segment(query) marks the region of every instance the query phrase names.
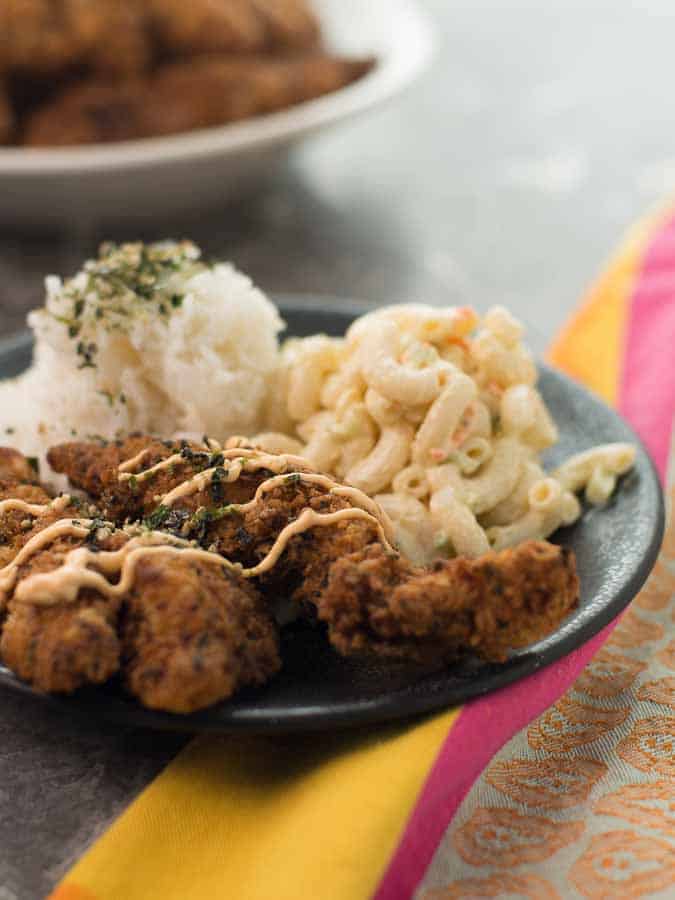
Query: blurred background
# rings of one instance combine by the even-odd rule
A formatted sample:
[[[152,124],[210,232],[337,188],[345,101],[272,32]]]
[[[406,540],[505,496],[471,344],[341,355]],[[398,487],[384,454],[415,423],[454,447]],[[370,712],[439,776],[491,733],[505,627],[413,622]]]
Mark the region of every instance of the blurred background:
[[[675,6],[668,0],[513,0],[419,0],[433,22],[439,48],[431,65],[407,90],[384,105],[301,144],[281,168],[264,173],[238,198],[213,211],[115,228],[74,220],[65,227],[43,233],[5,225],[0,230],[0,334],[22,329],[26,310],[41,303],[43,277],[47,272],[71,273],[103,238],[191,237],[209,254],[234,261],[268,292],[347,297],[374,303],[414,300],[436,303],[506,303],[530,324],[532,345],[540,352],[572,310],[627,226],[665,197],[675,182],[675,138],[670,87],[675,75]]]

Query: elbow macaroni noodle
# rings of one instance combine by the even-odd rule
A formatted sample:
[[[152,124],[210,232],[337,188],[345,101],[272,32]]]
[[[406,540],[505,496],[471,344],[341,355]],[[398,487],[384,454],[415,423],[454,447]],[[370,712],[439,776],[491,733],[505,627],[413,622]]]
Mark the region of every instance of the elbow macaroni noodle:
[[[453,555],[477,556],[491,549],[504,549],[531,538],[542,539],[578,518],[582,509],[575,495],[584,490],[586,502],[597,505],[606,502],[616,487],[617,478],[632,467],[636,450],[628,444],[609,444],[578,453],[548,475],[541,466],[540,453],[558,440],[558,431],[536,387],[536,365],[522,341],[523,327],[504,307],[493,307],[481,320],[473,310],[411,304],[381,308],[354,321],[343,340],[320,335],[287,341],[282,350],[284,365],[276,385],[274,422],[293,423],[281,429],[287,434],[265,433],[257,438],[268,448],[290,448],[316,466],[375,496],[395,524],[401,549],[416,562],[427,563],[435,557]]]

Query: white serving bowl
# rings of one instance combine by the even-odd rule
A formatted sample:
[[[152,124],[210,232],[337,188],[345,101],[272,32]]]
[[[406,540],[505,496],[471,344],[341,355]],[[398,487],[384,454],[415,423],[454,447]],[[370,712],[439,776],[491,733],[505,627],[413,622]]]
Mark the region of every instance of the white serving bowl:
[[[174,136],[101,145],[51,149],[0,148],[0,224],[38,226],[69,223],[86,227],[87,223],[115,220],[131,222],[224,202],[240,185],[271,169],[299,139],[367,110],[397,93],[428,65],[435,47],[430,22],[414,0],[314,0],[330,48],[354,57],[373,56],[378,60],[373,70],[354,84],[326,96],[276,113],[229,125],[194,131]]]

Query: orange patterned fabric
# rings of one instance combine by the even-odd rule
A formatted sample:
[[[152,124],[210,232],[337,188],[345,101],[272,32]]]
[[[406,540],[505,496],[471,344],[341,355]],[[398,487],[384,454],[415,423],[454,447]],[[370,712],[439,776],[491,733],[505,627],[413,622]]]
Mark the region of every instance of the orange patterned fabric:
[[[417,895],[417,900],[477,900],[481,898],[624,900],[647,897],[667,899],[675,896],[675,674],[675,522],[671,516],[658,565],[609,640],[565,696],[526,730],[506,745],[468,795],[440,845]],[[670,491],[670,508],[675,504],[675,486]],[[675,471],[675,453],[670,467]]]

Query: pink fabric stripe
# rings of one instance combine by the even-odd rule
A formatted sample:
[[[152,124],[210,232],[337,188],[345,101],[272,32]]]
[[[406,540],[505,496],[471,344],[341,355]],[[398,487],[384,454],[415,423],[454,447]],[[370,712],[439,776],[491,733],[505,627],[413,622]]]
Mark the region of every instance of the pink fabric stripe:
[[[616,619],[588,643],[563,659],[524,680],[466,705],[448,735],[426,782],[397,849],[374,896],[374,900],[409,900],[422,878],[459,805],[496,752],[513,736],[559,699],[606,640],[616,624]],[[661,478],[665,478],[672,422],[675,410],[675,220],[674,215],[657,233],[649,246],[631,298],[619,409],[637,430],[653,456]]]
[[[672,422],[675,415],[675,215],[662,228],[648,247],[633,293],[628,321],[622,382],[620,388],[620,408],[648,447],[661,477],[665,480]]]
[[[603,644],[615,626],[614,621],[586,644],[554,664],[521,681],[466,705],[448,734],[427,780],[395,853],[374,896],[374,900],[408,900],[420,882],[455,812],[475,781],[498,750],[514,735],[559,699],[576,678],[581,670]]]

